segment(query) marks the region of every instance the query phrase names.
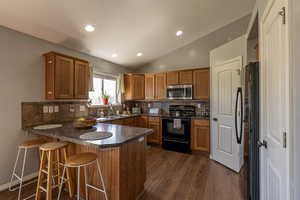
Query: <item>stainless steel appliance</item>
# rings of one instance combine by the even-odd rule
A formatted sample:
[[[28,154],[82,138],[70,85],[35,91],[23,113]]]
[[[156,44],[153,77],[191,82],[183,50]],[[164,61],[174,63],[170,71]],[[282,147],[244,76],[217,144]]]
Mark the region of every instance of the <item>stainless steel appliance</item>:
[[[192,99],[193,89],[192,85],[172,85],[167,87],[167,98],[170,99]]]
[[[162,147],[165,149],[170,150],[187,153],[191,153],[191,117],[196,115],[195,114],[195,108],[194,106],[182,105],[171,105],[169,108],[169,116],[164,116],[162,119]]]
[[[245,76],[245,118],[244,122],[245,122],[244,130],[245,134],[248,134],[248,140],[245,142],[248,142],[248,156],[247,165],[248,177],[247,200],[260,200],[260,195],[259,164],[260,166],[259,159],[259,148],[267,145],[260,142],[259,137],[260,133],[259,132],[259,75],[259,63],[257,62],[255,63],[251,63],[246,67]]]

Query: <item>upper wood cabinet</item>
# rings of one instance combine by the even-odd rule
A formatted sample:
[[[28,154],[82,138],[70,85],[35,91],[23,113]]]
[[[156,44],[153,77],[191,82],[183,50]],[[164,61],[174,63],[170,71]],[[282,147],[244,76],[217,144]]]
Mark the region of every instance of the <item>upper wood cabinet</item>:
[[[168,87],[170,85],[174,85],[179,84],[179,71],[169,71],[171,72],[166,72],[167,76],[167,83]]]
[[[141,100],[145,98],[145,76],[142,74],[125,74],[124,79],[124,84],[125,92],[124,96],[125,100]]]
[[[75,91],[75,98],[78,99],[84,99],[88,98],[89,84],[90,75],[89,64],[85,62],[75,60]]]
[[[166,89],[167,85],[166,78],[166,73],[164,72],[160,73],[155,74],[155,99],[161,100],[159,99],[165,99],[166,97]]]
[[[89,65],[87,61],[82,60],[61,54],[54,52],[48,52],[50,53],[44,54],[45,58],[45,68],[46,66],[45,73],[46,74],[45,81],[45,95],[46,99],[84,99],[88,98],[89,84]]]
[[[150,100],[156,99],[155,98],[155,75],[153,74],[146,74],[145,77],[145,99]]]
[[[182,70],[184,71],[179,71],[179,84],[193,84],[193,71],[191,70]]]
[[[193,89],[194,93],[193,98],[196,99],[209,99],[210,93],[210,80],[209,69],[207,68],[203,69],[195,70],[193,72]]]

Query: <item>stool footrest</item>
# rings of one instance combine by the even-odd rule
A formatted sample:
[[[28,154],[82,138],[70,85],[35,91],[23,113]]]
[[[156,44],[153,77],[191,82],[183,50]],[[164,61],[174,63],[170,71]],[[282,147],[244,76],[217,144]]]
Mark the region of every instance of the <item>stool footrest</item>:
[[[101,189],[89,184],[86,184],[86,186],[96,190],[100,192],[104,192],[102,193],[106,192],[102,189]]]

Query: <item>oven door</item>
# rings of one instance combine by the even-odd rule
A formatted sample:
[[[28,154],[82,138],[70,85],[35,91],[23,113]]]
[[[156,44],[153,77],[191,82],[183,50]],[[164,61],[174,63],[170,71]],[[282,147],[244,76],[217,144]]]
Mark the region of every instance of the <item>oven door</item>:
[[[162,132],[163,138],[168,139],[180,140],[189,141],[190,139],[190,134],[191,124],[190,119],[181,119],[181,127],[179,128],[175,127],[174,124],[174,119],[170,119],[172,118],[168,119],[163,119],[162,122]]]

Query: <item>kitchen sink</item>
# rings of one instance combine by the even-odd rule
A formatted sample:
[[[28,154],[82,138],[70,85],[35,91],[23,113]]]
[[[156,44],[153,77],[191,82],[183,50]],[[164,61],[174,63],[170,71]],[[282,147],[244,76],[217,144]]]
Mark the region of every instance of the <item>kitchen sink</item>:
[[[99,140],[108,138],[112,137],[113,134],[110,132],[101,131],[98,131],[94,132],[88,132],[83,134],[79,136],[80,139],[85,140]]]
[[[46,125],[41,125],[33,127],[33,129],[38,130],[46,130],[50,129],[59,128],[63,126],[62,124],[44,124]]]

